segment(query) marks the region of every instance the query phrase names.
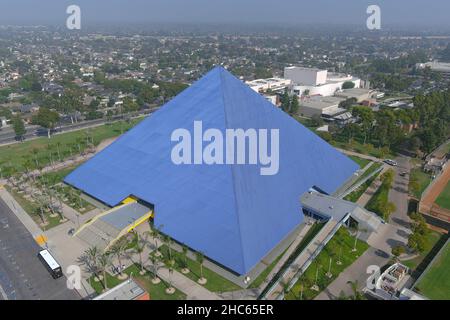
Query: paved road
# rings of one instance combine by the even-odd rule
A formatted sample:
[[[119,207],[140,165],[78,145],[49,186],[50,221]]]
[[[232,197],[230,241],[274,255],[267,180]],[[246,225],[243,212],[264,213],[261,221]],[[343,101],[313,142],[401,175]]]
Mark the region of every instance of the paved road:
[[[400,156],[395,159],[399,166],[394,167],[395,175],[393,186],[389,193],[389,201],[393,202],[396,206],[396,210],[391,216],[390,223],[397,226],[409,229],[411,220],[408,216],[408,195],[409,175],[411,168],[409,158],[402,156]],[[407,173],[403,178],[400,174],[405,171]]]
[[[40,249],[30,234],[4,202],[0,198],[0,300],[4,299],[13,300],[77,300],[81,297],[74,291],[68,290],[66,286],[66,278],[53,279],[42,263],[37,259],[37,254]]]
[[[90,128],[103,125],[106,123],[106,119],[94,119],[96,120],[81,121],[77,123],[71,124],[62,124],[58,126],[56,134]],[[35,139],[39,137],[47,137],[47,130],[42,128],[38,126],[26,126],[26,133],[23,138],[26,140]],[[10,144],[19,142],[16,139],[15,134],[12,128],[8,127],[0,130],[0,145]],[[157,108],[145,110],[144,111],[131,114],[124,116],[125,117],[137,118],[143,116],[153,113]],[[116,121],[122,119],[122,115],[117,115],[112,117],[112,121]]]

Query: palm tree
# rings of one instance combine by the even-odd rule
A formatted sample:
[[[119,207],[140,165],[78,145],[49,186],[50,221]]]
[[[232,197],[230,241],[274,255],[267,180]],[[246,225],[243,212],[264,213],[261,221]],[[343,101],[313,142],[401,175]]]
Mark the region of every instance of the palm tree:
[[[39,152],[39,149],[35,148],[34,147],[31,151],[34,157],[35,163],[37,168],[39,165],[39,164],[37,156]]]
[[[56,147],[59,161],[61,162],[62,161],[61,154],[61,142],[58,141],[56,144]]]
[[[187,260],[188,248],[186,245],[183,245],[182,248],[182,252],[184,265],[183,268],[186,273],[188,273],[185,271],[189,271]]]
[[[52,144],[48,144],[47,146],[47,150],[49,154],[50,165],[53,166],[53,152],[54,146]]]
[[[353,300],[364,300],[364,298],[363,294],[359,291],[358,287],[358,285],[359,287],[357,279],[356,281],[347,281],[347,284],[350,285],[351,288],[353,293],[353,296],[350,297],[352,301]]]
[[[138,239],[138,240],[136,244],[135,249],[136,253],[138,253],[139,257],[141,271],[140,272],[142,276],[145,273],[143,261],[142,256],[142,254],[145,248],[145,243],[144,243]]]
[[[82,259],[88,267],[88,271],[92,273],[95,276],[97,276],[99,264],[99,258],[101,255],[100,250],[95,246],[91,247],[90,247],[86,250],[84,252]]]
[[[152,265],[153,272],[152,272],[154,277],[152,281],[152,282],[156,284],[159,280],[157,272],[158,272],[158,262],[159,262],[158,258],[150,253],[149,255],[149,259]]]
[[[174,269],[175,261],[171,259],[169,259],[166,263],[167,268],[168,266],[169,274],[169,281],[168,294],[169,292],[173,293],[174,289],[172,285],[172,277]]]
[[[157,230],[152,228],[149,233],[152,238],[154,239],[155,245],[155,250],[158,250],[158,234]]]
[[[172,260],[172,250],[171,246],[173,242],[171,238],[167,235],[163,237],[164,241],[168,248],[169,258],[168,256],[169,260]]]
[[[116,256],[117,260],[118,258],[119,266],[118,270],[119,272],[119,276],[122,276],[122,259],[126,250],[127,243],[123,240],[125,239],[122,239],[118,241],[109,249],[109,253],[112,255]]]
[[[103,275],[103,283],[105,291],[108,290],[107,279],[107,267],[110,265],[112,261],[111,257],[108,253],[104,253],[104,254],[99,255],[97,259],[98,261],[98,266]]]
[[[203,276],[203,272],[204,254],[201,252],[196,252],[196,259],[197,261],[200,265],[200,276],[199,282],[201,282],[206,283],[206,279]]]

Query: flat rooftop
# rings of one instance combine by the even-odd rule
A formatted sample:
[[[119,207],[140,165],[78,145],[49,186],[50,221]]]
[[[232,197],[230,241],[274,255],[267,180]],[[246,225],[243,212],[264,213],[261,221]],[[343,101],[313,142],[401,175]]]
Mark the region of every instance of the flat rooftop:
[[[133,223],[149,212],[151,209],[139,203],[135,202],[136,203],[131,203],[123,206],[115,210],[110,213],[99,218],[103,221],[106,222],[114,227],[119,230],[121,230]]]
[[[356,97],[369,94],[372,90],[361,88],[352,88],[350,89],[345,89],[341,91],[343,92],[338,92],[337,95],[345,97]]]
[[[307,100],[301,102],[300,105],[304,107],[307,107],[319,110],[322,110],[331,107],[336,107],[340,104],[339,103],[346,99],[330,96],[328,97],[313,97]]]
[[[304,207],[311,209],[323,215],[325,215],[338,221],[341,221],[347,214],[351,214],[352,218],[359,222],[363,222],[373,230],[377,230],[381,223],[381,220],[373,214],[354,203],[338,198],[337,198],[316,192],[306,192],[301,197],[301,202]]]
[[[130,279],[120,284],[104,293],[94,298],[93,300],[137,300],[143,296],[147,294],[145,290],[140,287],[134,280]]]

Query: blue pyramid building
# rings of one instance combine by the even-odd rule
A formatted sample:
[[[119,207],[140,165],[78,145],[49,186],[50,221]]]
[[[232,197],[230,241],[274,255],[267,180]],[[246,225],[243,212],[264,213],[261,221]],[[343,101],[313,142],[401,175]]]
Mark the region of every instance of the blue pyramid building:
[[[303,221],[299,197],[313,186],[330,194],[335,191],[349,179],[359,167],[355,163],[251,89],[223,68],[216,67],[202,78],[73,172],[64,181],[112,207],[131,195],[154,205],[156,226],[163,225],[163,232],[175,240],[203,253],[210,259],[240,275],[246,274]],[[227,129],[279,129],[279,169],[276,175],[260,175],[260,165],[230,165],[175,165],[171,159],[172,149],[176,143],[171,140],[172,131],[183,127],[193,133],[193,121],[202,121],[203,129],[216,128],[223,132]]]

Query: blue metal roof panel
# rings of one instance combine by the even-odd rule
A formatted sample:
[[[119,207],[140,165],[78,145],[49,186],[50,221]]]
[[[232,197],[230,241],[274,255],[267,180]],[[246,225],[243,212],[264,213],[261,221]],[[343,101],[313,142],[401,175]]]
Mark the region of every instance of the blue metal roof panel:
[[[315,185],[330,193],[334,191],[348,179],[359,168],[356,164],[296,121],[274,106],[222,68],[215,68],[201,79],[79,168],[66,177],[66,182],[111,205],[115,205],[131,194],[155,205],[155,225],[164,225],[163,232],[240,274],[246,274],[303,220],[299,199],[302,194]],[[261,176],[259,165],[174,165],[171,160],[171,150],[175,143],[169,140],[174,129],[185,128],[193,134],[193,121],[202,120],[204,129],[217,128],[223,132],[228,128],[280,129],[280,166],[278,174],[271,176]]]

